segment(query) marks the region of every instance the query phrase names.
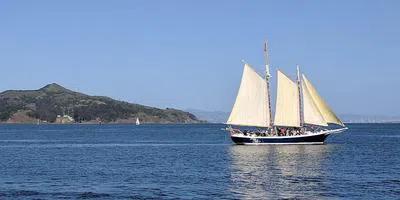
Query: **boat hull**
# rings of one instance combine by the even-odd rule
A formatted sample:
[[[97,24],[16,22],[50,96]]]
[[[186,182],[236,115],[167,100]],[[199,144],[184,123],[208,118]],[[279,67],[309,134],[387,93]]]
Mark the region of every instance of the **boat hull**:
[[[328,134],[317,134],[315,135],[296,136],[278,137],[255,137],[239,136],[231,135],[231,138],[233,142],[237,144],[248,145],[272,144],[324,144],[325,139],[330,135]]]
[[[329,135],[343,132],[349,128],[346,127],[344,128],[329,130],[327,130],[316,133],[309,133],[305,135],[287,136],[273,136],[259,137],[241,135],[237,135],[231,132],[231,138],[234,143],[242,145],[251,145],[274,144],[324,144],[324,143],[326,139]]]

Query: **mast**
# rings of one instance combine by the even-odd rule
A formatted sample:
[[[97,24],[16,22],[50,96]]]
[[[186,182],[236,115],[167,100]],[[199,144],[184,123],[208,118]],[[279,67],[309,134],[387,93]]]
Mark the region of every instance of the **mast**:
[[[298,64],[297,67],[297,83],[298,87],[299,101],[299,109],[300,123],[301,128],[304,124],[304,115],[302,105],[302,95],[301,86],[300,69]]]
[[[264,46],[264,54],[266,65],[265,63],[266,71],[266,76],[265,76],[267,88],[267,95],[268,105],[269,107],[267,115],[269,115],[269,123],[272,128],[273,122],[271,104],[270,87],[270,85],[269,80],[271,76],[270,71],[269,55],[268,52],[268,43],[269,42],[265,41]]]

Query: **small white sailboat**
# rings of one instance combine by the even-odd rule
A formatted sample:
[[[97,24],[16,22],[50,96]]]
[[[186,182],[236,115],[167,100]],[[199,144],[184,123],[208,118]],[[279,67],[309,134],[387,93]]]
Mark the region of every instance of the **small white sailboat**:
[[[272,115],[270,89],[270,79],[267,43],[265,43],[264,49],[266,60],[266,74],[264,78],[256,72],[249,64],[245,63],[241,82],[237,97],[227,123],[233,142],[240,144],[286,144],[290,143],[299,144],[323,144],[325,140],[330,134],[342,132],[347,128],[331,109],[304,74],[300,75],[299,67],[297,67],[297,81],[291,79],[280,70],[277,71],[277,92],[275,114],[273,119]],[[341,128],[328,129],[328,126],[334,124],[341,126]]]
[[[140,125],[140,121],[138,117],[136,119],[136,125]]]

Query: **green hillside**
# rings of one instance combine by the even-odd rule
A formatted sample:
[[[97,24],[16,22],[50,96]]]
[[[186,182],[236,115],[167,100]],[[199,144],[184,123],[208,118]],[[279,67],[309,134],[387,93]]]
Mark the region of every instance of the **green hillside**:
[[[193,114],[175,109],[162,109],[124,102],[115,100],[108,97],[98,96],[92,96],[72,91],[65,88],[57,84],[53,83],[46,86],[38,90],[10,90],[0,93],[0,121],[4,122],[21,123],[29,123],[37,121],[46,121],[50,123],[56,122],[57,116],[66,114],[71,116],[77,122],[88,123],[92,122],[117,123],[133,123],[137,117],[144,123],[196,123],[201,122]]]

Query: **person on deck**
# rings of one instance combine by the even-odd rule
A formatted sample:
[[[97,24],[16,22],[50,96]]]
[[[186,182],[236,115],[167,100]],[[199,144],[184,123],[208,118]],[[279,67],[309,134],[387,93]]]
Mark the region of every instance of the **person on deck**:
[[[279,133],[278,136],[284,136],[286,131],[285,128],[281,128]]]

